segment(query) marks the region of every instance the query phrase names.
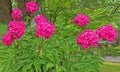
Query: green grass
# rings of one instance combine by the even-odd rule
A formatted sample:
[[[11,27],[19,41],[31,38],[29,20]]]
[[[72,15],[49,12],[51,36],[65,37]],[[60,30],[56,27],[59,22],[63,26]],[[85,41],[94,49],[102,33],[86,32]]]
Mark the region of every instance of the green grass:
[[[105,62],[103,66],[101,68],[101,72],[120,72],[120,63],[115,63]]]

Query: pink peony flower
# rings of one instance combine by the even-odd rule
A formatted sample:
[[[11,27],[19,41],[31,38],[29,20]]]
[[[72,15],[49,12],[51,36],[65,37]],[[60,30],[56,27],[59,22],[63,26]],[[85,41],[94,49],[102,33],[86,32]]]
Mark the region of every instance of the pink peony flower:
[[[6,45],[6,46],[10,46],[12,43],[14,39],[11,34],[5,34],[2,38],[2,43]]]
[[[106,40],[110,42],[112,42],[116,39],[118,35],[118,31],[109,24],[106,25],[97,29],[96,33],[98,34],[100,38]]]
[[[36,36],[38,37],[42,37],[48,39],[55,33],[55,28],[53,23],[51,24],[49,20],[46,19],[44,15],[40,14],[42,15],[40,15],[35,18],[36,26]]]
[[[12,11],[11,16],[14,20],[15,19],[19,20],[22,16],[22,11],[18,8],[14,8]]]
[[[49,22],[45,17],[43,14],[39,14],[41,15],[36,16],[34,20],[35,23],[38,24],[40,23],[38,22]]]
[[[93,46],[97,46],[99,41],[99,37],[98,36],[94,31],[90,30],[85,30],[84,32],[78,35],[77,40],[77,44],[83,45],[81,46],[85,49],[87,49],[92,45]]]
[[[79,23],[77,24],[81,27],[86,25],[90,22],[90,18],[87,16],[83,14],[79,14],[74,18],[75,19],[71,21],[71,25],[73,23]]]
[[[20,38],[24,35],[26,28],[24,22],[20,21],[11,21],[10,23],[9,21],[8,27],[9,25],[8,33],[12,34],[15,39],[19,39]]]
[[[38,9],[38,6],[36,2],[30,1],[28,2],[26,2],[26,11],[32,13],[36,13]]]
[[[54,24],[50,24],[46,22],[47,23],[42,22],[40,23],[38,24],[40,25],[36,25],[36,36],[38,37],[42,37],[48,39],[52,36],[55,32]]]

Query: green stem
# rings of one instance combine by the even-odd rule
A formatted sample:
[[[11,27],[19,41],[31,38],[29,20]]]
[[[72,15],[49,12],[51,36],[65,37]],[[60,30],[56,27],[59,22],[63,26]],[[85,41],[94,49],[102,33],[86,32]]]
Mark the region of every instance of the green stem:
[[[13,43],[16,49],[19,48],[19,42],[18,41],[14,41],[14,43]]]
[[[42,51],[42,48],[44,44],[43,38],[41,38],[39,43],[40,43],[38,46],[38,53],[39,55]]]
[[[32,14],[31,12],[29,17],[28,15],[29,20],[28,18],[28,22],[27,27],[30,26],[31,26],[32,20]]]
[[[32,21],[32,12],[30,15],[30,21],[29,25],[31,25]]]

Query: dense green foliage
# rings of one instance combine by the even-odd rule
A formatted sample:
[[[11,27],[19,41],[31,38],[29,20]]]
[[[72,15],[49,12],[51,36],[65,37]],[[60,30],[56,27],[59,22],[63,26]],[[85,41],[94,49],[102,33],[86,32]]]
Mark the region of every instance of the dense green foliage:
[[[100,53],[101,55],[101,52],[105,50],[103,46],[104,50],[98,49],[100,48],[95,48],[91,47],[90,50],[84,50],[79,46],[76,43],[76,36],[81,32],[86,29],[91,29],[95,30],[95,29],[108,23],[112,24],[115,27],[119,29],[119,26],[117,26],[119,23],[119,16],[120,16],[118,7],[120,3],[119,0],[114,0],[116,1],[110,0],[44,0],[40,6],[40,10],[37,14],[43,13],[50,21],[55,23],[56,33],[50,38],[52,39],[47,40],[35,37],[35,28],[34,23],[33,21],[32,26],[28,27],[26,32],[24,36],[19,40],[14,42],[10,47],[3,46],[0,42],[0,72],[99,72],[100,65],[102,64],[102,60],[98,58]],[[78,24],[71,25],[70,22],[78,13],[83,13],[89,16],[91,20],[91,21],[88,26],[83,27],[81,28],[76,25]],[[38,53],[38,45],[40,45],[41,46],[40,53]],[[28,21],[26,21],[26,24],[28,24]],[[113,46],[110,48],[114,48]],[[17,4],[12,4],[15,5]]]

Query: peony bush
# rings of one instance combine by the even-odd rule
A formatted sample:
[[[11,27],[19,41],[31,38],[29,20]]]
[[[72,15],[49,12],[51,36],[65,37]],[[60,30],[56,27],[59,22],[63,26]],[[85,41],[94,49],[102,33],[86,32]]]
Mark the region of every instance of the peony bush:
[[[56,16],[56,21],[51,17],[55,18],[54,14],[50,16],[46,14],[50,12],[40,12],[39,14],[39,8],[38,4],[34,1],[29,1],[25,3],[26,9],[26,13],[28,13],[34,15],[34,17],[28,16],[28,18],[24,21],[22,21],[22,13],[20,9],[18,8],[13,8],[11,15],[12,20],[8,23],[8,30],[6,34],[2,36],[2,43],[0,46],[1,47],[0,54],[0,72],[100,72],[100,65],[101,67],[103,61],[99,57],[99,50],[100,52],[99,42],[103,41],[114,42],[118,36],[118,31],[110,24],[106,24],[106,25],[99,28],[93,30],[91,26],[94,26],[89,22],[92,22],[91,18],[89,15],[79,12],[78,12],[73,15],[69,14],[74,17],[73,18],[71,17],[70,19],[62,14],[62,19],[60,15],[59,14],[57,18]],[[73,24],[79,24],[77,25],[70,25]],[[66,19],[64,18],[69,19],[69,20],[64,20]],[[35,13],[39,15],[36,16]],[[69,24],[69,21],[70,21],[71,24]],[[51,11],[50,14],[52,13]]]

